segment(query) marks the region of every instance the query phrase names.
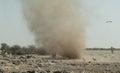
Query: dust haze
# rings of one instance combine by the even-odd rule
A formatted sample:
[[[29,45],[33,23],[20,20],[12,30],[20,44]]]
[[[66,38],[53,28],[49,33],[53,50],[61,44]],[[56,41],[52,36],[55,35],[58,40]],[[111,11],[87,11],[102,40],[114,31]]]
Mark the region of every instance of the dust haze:
[[[85,47],[85,20],[84,13],[81,6],[79,5],[81,4],[80,0],[25,0],[21,2],[23,3],[24,14],[26,19],[28,23],[28,26],[33,33],[35,37],[36,44],[39,46],[41,45],[46,48],[46,50],[52,54],[57,53],[57,54],[67,58],[79,58],[81,57],[81,53],[82,51]]]

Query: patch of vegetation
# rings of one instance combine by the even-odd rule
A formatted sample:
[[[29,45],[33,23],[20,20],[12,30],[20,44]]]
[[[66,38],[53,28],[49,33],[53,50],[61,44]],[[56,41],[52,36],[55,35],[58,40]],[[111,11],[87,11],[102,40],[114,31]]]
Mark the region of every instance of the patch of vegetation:
[[[18,45],[16,45],[10,46],[5,43],[1,43],[1,49],[0,47],[1,53],[0,54],[4,56],[6,53],[9,54],[16,55],[20,55],[33,54],[43,55],[47,55],[48,54],[47,51],[43,48],[45,47],[37,47],[33,45],[30,45],[26,47],[22,46],[24,47],[22,47]]]

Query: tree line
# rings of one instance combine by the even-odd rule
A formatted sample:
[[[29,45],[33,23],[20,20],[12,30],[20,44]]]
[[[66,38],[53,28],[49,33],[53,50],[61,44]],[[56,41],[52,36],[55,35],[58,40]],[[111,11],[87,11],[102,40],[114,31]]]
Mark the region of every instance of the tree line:
[[[20,45],[16,45],[10,46],[9,45],[5,43],[1,43],[0,52],[1,50],[0,54],[3,55],[7,54],[5,53],[15,55],[20,55],[33,54],[43,55],[47,55],[48,54],[46,50],[45,52],[45,48],[41,47],[37,47],[33,45],[30,45],[26,47],[23,46],[22,48]]]

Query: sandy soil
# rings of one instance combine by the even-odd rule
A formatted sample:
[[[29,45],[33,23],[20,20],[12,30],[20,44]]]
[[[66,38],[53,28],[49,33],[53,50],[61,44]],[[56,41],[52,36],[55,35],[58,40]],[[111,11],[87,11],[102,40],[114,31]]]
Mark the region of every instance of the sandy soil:
[[[112,55],[111,50],[86,50],[88,51],[84,51],[83,55],[85,60],[88,62],[88,61],[99,62],[120,62],[120,50],[115,50],[113,54]]]
[[[72,60],[71,58],[71,60],[59,58],[54,59],[49,56],[42,56],[34,55],[14,56],[4,57],[3,59],[1,55],[0,64],[0,73],[120,73],[120,51],[115,51],[112,55],[110,51],[102,51],[88,50],[90,51],[85,51],[84,50],[82,59],[78,60],[80,59]]]

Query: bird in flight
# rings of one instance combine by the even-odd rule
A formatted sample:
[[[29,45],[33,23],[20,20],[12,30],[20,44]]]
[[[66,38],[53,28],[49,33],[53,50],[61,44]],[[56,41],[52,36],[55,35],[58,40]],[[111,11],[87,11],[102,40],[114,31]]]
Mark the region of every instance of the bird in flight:
[[[112,23],[112,21],[106,21],[106,23]]]

